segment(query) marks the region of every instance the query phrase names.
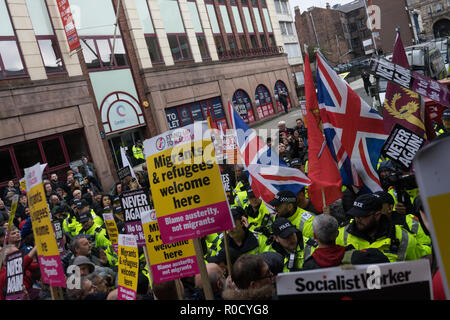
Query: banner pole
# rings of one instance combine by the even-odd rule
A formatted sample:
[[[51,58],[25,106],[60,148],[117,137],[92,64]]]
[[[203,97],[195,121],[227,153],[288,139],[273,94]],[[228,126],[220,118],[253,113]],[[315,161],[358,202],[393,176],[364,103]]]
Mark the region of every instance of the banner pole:
[[[193,241],[195,251],[197,260],[197,262],[201,277],[202,281],[203,290],[205,295],[206,300],[214,300],[212,289],[204,260],[202,247],[199,238],[194,238]]]
[[[232,266],[229,250],[228,238],[227,231],[224,231],[224,237],[225,249],[227,264],[228,275],[232,276],[231,275],[232,270]]]

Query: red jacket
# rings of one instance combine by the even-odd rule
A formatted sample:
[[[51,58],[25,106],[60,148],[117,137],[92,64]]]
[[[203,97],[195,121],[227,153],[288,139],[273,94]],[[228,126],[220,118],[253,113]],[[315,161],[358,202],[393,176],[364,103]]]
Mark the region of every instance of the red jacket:
[[[39,267],[38,263],[34,262],[33,263],[33,258],[30,258],[29,255],[25,255],[24,259],[23,260],[23,283],[25,287],[27,290],[31,288],[33,284],[32,276],[32,272]],[[6,268],[4,264],[0,272],[0,300],[5,300],[4,291],[6,287]]]

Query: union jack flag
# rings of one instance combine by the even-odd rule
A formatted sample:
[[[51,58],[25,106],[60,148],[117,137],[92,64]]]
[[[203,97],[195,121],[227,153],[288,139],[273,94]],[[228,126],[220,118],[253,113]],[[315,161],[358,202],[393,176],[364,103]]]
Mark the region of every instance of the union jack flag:
[[[376,169],[382,147],[387,137],[383,125],[383,118],[352,90],[346,82],[337,75],[335,71],[331,68],[321,54],[317,52],[317,85],[320,114],[327,143],[340,171],[343,185],[352,185],[370,192],[382,190]]]
[[[228,109],[232,123],[231,124],[236,133],[236,141],[243,163],[249,174],[249,181],[255,196],[260,198],[267,204],[272,200],[279,191],[288,190],[292,192],[296,195],[300,190],[311,183],[310,179],[299,170],[288,166],[282,161],[276,153],[272,151],[269,158],[266,158],[268,147],[256,133],[256,132],[248,127],[232,106],[231,102],[228,102]]]

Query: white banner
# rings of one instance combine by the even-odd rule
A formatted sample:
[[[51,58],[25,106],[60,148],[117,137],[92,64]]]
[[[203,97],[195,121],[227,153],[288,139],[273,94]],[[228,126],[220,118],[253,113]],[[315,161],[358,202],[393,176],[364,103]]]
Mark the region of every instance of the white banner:
[[[344,269],[338,267],[278,274],[276,282],[277,292],[280,299],[341,299],[345,297],[352,299],[393,299],[397,298],[408,299],[430,299],[432,295],[431,290],[431,274],[428,260],[422,259],[413,261],[372,265],[355,265],[353,269]]]

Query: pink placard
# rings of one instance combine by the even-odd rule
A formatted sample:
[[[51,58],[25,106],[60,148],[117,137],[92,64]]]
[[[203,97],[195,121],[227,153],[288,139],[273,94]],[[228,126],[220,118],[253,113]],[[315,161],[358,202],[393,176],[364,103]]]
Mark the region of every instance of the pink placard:
[[[202,207],[189,210],[157,218],[162,240],[164,244],[197,238],[214,233],[233,229],[233,222],[230,218],[230,215],[227,201],[221,202]]]
[[[199,273],[198,265],[195,256],[190,256],[192,257],[187,257],[176,260],[163,263],[152,266],[153,283],[159,283],[172,280],[179,279],[185,277],[192,276]]]

